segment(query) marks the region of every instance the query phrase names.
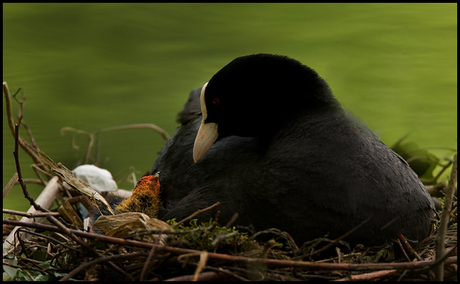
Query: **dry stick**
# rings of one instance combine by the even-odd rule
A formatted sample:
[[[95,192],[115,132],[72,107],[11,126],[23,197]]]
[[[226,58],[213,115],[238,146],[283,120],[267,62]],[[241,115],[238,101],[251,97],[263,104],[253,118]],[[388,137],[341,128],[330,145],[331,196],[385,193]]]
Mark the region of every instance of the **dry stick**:
[[[75,139],[77,134],[82,134],[88,136],[89,141],[85,158],[85,163],[88,163],[90,157],[91,151],[95,141],[97,140],[96,156],[96,161],[98,161],[100,137],[100,133],[117,130],[133,129],[144,128],[149,128],[153,129],[157,132],[162,136],[165,144],[170,138],[170,137],[166,131],[154,124],[134,124],[132,125],[128,125],[118,126],[102,129],[92,133],[86,131],[80,130],[70,127],[63,127],[61,130],[61,135],[64,135],[64,131],[73,131],[74,135],[72,139],[72,143],[76,149]]]
[[[434,259],[436,260],[426,268],[430,269],[438,266],[439,263],[443,263],[453,252],[456,252],[457,246],[457,244],[456,244],[448,251],[447,251],[445,255],[438,259]]]
[[[16,137],[15,129],[15,125],[12,112],[11,94],[10,93],[9,88],[6,82],[3,82],[3,89],[5,96],[5,102],[6,110],[7,114],[8,124],[12,133],[13,137]],[[18,139],[19,144],[24,151],[32,158],[35,163],[40,165],[42,163],[41,162],[38,156],[35,152],[32,146],[26,141],[19,136],[18,135],[17,141]],[[23,105],[25,101],[25,99],[24,98],[24,102],[20,104],[20,109],[19,124],[22,118],[22,113]],[[46,168],[43,164],[42,168],[46,170]]]
[[[322,248],[313,252],[309,255],[310,257],[321,253],[322,252],[328,249],[339,242],[341,240],[348,236],[360,228],[365,224],[371,220],[371,218],[369,217],[351,230],[338,238],[334,240],[330,243]]]
[[[94,133],[90,133],[86,131],[77,129],[70,127],[62,127],[60,133],[63,137],[65,133],[65,131],[73,131],[74,133],[72,139],[72,145],[74,149],[80,148],[76,145],[75,141],[77,134],[87,135],[88,139],[88,145],[85,157],[85,164],[87,164],[89,160],[92,148],[94,144],[95,137]]]
[[[218,202],[206,208],[198,210],[188,217],[185,218],[179,222],[174,225],[173,228],[177,227],[179,225],[190,220],[197,215],[204,212],[212,209],[220,205],[220,202]]]
[[[447,186],[446,182],[443,181],[435,185],[431,185],[425,186],[425,187],[429,194],[433,197],[441,197],[445,196],[440,192],[444,192]]]
[[[434,261],[405,262],[401,263],[368,263],[364,264],[330,263],[325,263],[285,260],[267,259],[253,258],[241,256],[235,256],[209,252],[208,256],[210,259],[247,264],[261,263],[272,266],[279,267],[295,267],[312,270],[354,270],[358,271],[369,270],[396,269],[413,269],[422,268],[431,265]],[[199,254],[203,252],[189,249],[173,247],[150,243],[101,235],[77,230],[69,229],[70,232],[83,238],[87,238],[109,243],[150,249],[155,246],[159,249],[176,254]],[[34,228],[40,228],[44,230],[62,232],[56,226],[34,223],[27,224],[19,221],[3,219],[3,223]],[[457,256],[447,257],[444,264],[457,263]]]
[[[22,124],[23,126],[26,130],[30,139],[33,148],[38,148],[38,146],[32,134],[32,132],[28,125],[26,124],[24,120],[23,119]]]
[[[140,276],[139,281],[144,281],[146,273],[147,273],[147,269],[152,257],[153,257],[156,247],[152,247],[145,262],[142,270]],[[157,240],[159,239],[158,237]]]
[[[46,186],[47,182],[44,180],[43,179],[40,174],[41,173],[45,174],[48,178],[49,179],[50,179],[54,176],[49,172],[46,172],[38,166],[34,164],[33,163],[32,168],[39,179],[40,183]],[[31,180],[30,180],[28,181],[30,182],[39,183]]]
[[[6,214],[24,216],[29,218],[44,217],[51,215],[56,216],[60,216],[60,213],[58,212],[52,212],[36,213],[32,213],[19,211],[7,209],[3,209],[3,213]]]
[[[244,281],[248,281],[249,280],[232,271],[228,269],[224,269],[221,267],[217,267],[209,266],[205,268],[211,271],[209,272],[215,272],[224,275],[234,278],[235,278],[238,280]],[[200,279],[206,280],[206,276],[202,274],[208,273],[206,272],[200,274],[200,278],[198,281],[202,280]]]
[[[221,276],[222,275],[217,272],[211,271],[207,271],[209,272],[204,272],[200,274],[198,279],[194,280],[195,281],[213,281],[220,280]],[[191,281],[194,279],[194,275],[183,275],[181,276],[170,278],[163,281]]]
[[[402,244],[400,240],[401,239],[396,239],[395,241],[399,246],[404,255],[407,260],[408,261],[410,262],[411,260],[404,249]]]
[[[447,231],[447,227],[449,220],[453,197],[455,191],[455,187],[457,182],[457,154],[455,154],[450,179],[447,187],[443,211],[442,212],[440,225],[438,230],[438,234],[436,237],[436,259],[442,258],[445,253],[445,240]],[[435,273],[435,281],[443,281],[444,271],[444,265],[442,262],[434,269]]]
[[[204,268],[208,259],[208,252],[206,251],[195,251],[194,253],[184,254],[183,254],[178,257],[178,261],[179,261],[184,258],[186,258],[186,261],[187,263],[188,257],[195,256],[199,255],[200,257],[199,263],[195,265],[197,266],[195,271],[193,275],[192,281],[197,281],[201,272]]]
[[[64,277],[58,281],[68,281],[69,279],[77,274],[84,269],[98,263],[108,261],[123,259],[131,258],[145,255],[145,252],[134,252],[136,253],[124,254],[116,255],[100,257],[91,261],[87,262],[73,270]],[[132,278],[130,275],[126,275],[128,276]]]
[[[442,168],[439,172],[432,180],[436,183],[438,178],[443,174],[446,169],[447,171],[447,169],[453,162],[451,161],[447,161],[449,162],[445,165],[440,165],[440,163],[438,163]]]
[[[9,88],[6,82],[4,80],[3,85],[3,89],[5,96],[5,100],[6,110],[7,114],[8,124],[13,135],[14,135],[14,121],[12,113],[12,108],[11,97],[10,93]]]
[[[401,242],[408,251],[412,254],[416,256],[417,260],[421,261],[422,259],[412,247],[407,241],[407,240],[402,234],[398,234],[398,237]]]
[[[152,247],[152,248],[150,251],[146,261],[145,262],[144,266],[141,272],[140,279],[138,280],[143,281],[147,272],[147,269],[151,260],[152,256],[153,257],[156,247]],[[164,232],[162,229],[158,235],[158,236],[155,240],[155,244],[158,244],[161,237]]]
[[[37,236],[53,241],[58,244],[69,249],[69,250],[73,250],[79,252],[80,250],[76,248],[70,246],[63,242],[59,241],[56,239],[46,235],[34,232],[30,230],[26,230],[21,228],[21,229],[18,230],[18,232],[22,232],[26,234],[29,234]],[[37,263],[42,263],[39,261],[37,261]],[[48,245],[50,244],[49,242]],[[62,238],[62,235],[61,236]]]
[[[407,240],[401,233],[399,234],[398,235],[396,241],[399,245],[401,249],[405,256],[408,260],[410,262],[411,260],[406,253],[406,252],[403,247],[403,243],[406,248],[411,254],[415,255],[417,260],[422,261],[422,259],[417,253],[410,245],[407,241]],[[407,272],[407,270],[404,270],[402,274],[400,276],[398,280],[399,281],[404,277]]]
[[[205,251],[200,254],[200,259],[197,267],[194,273],[192,281],[197,281],[199,276],[201,272],[205,266],[208,259],[208,252]]]
[[[219,242],[223,240],[234,236],[238,234],[239,232],[235,230],[235,231],[232,232],[227,234],[220,234],[211,242],[211,246],[216,246]]]
[[[18,181],[20,184],[23,191],[23,193],[26,199],[28,199],[30,203],[37,211],[41,211],[48,212],[49,210],[43,208],[38,204],[35,203],[33,199],[29,194],[27,190],[27,188],[22,178],[22,174],[19,160],[18,147],[18,142],[19,134],[18,136],[19,128],[19,124],[21,120],[21,118],[20,117],[18,124],[15,124],[15,133],[14,131],[15,137],[15,151],[13,152],[15,159],[17,172],[18,174]]]
[[[238,218],[239,214],[237,213],[235,213],[227,223],[225,226],[226,229],[229,229],[230,227],[235,221]]]
[[[149,128],[153,129],[163,136],[161,137],[163,137],[165,144],[170,138],[170,137],[168,133],[166,131],[154,124],[131,124],[133,125],[128,125],[118,126],[107,128],[100,130],[101,132],[105,132],[109,131],[118,130],[132,129],[141,128]]]
[[[5,198],[8,193],[16,182],[17,182],[18,178],[18,174],[16,172],[5,187],[3,191],[3,198]]]
[[[380,278],[388,276],[395,274],[398,270],[397,269],[393,269],[391,270],[384,270],[367,273],[365,273],[357,275],[351,275],[344,278],[338,279],[332,281],[362,281],[375,280],[376,278]]]
[[[36,184],[46,186],[48,182],[47,182],[42,179],[35,179],[29,178],[31,179],[25,178],[22,180],[27,184]],[[18,180],[14,185],[19,184]],[[33,165],[32,166],[33,168]],[[51,177],[52,179],[52,176]]]

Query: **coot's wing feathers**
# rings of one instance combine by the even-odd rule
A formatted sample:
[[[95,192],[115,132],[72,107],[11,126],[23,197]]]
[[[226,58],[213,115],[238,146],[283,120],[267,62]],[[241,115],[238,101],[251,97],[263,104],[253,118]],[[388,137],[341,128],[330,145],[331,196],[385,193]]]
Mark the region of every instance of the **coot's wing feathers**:
[[[331,237],[337,237],[369,217],[373,218],[364,228],[349,239],[362,239],[362,233],[382,237],[372,239],[377,242],[389,236],[394,236],[395,231],[401,230],[409,239],[421,239],[429,234],[429,225],[433,207],[428,194],[416,175],[400,157],[376,138],[375,134],[362,135],[362,129],[354,123],[347,123],[347,119],[340,118],[345,114],[338,112],[325,115],[313,114],[286,127],[273,142],[267,152],[264,169],[261,174],[260,184],[277,185],[277,190],[273,189],[264,191],[266,200],[276,205],[291,204],[293,209],[290,217],[297,213],[297,218],[304,218],[301,224],[292,227],[295,236],[308,232],[307,228],[312,228],[312,232],[331,233]],[[395,217],[399,217],[398,221],[385,232],[380,232],[380,228]],[[288,142],[291,147],[284,147]]]

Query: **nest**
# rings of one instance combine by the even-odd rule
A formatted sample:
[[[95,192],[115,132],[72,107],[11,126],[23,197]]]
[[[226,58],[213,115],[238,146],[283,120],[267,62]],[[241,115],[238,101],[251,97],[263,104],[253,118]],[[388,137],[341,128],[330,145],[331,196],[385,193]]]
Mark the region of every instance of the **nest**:
[[[4,213],[11,214],[11,218],[3,220],[4,243],[3,248],[4,280],[117,280],[121,281],[156,280],[368,280],[457,280],[457,195],[456,186],[457,168],[456,155],[443,170],[452,165],[451,176],[448,184],[438,182],[428,187],[430,194],[442,200],[431,236],[417,244],[411,243],[401,235],[396,239],[381,246],[369,247],[358,245],[352,247],[343,240],[345,236],[331,240],[326,236],[298,245],[288,233],[275,229],[256,232],[251,228],[234,226],[232,221],[224,225],[220,224],[218,214],[208,222],[199,224],[194,217],[219,205],[218,203],[198,211],[183,220],[169,220],[165,222],[154,218],[158,208],[135,208],[125,201],[111,214],[104,201],[110,196],[97,196],[93,193],[85,193],[86,184],[72,178],[63,165],[44,162],[43,157],[29,131],[31,143],[21,138],[17,132],[22,120],[24,96],[20,101],[19,121],[15,125],[11,110],[11,99],[8,86],[4,83],[8,119],[15,141],[15,160],[18,171],[4,190],[4,196],[15,183],[19,183],[27,200],[33,205],[27,213],[4,209]],[[27,192],[27,183],[21,174],[18,153],[19,146],[32,157],[39,181],[44,187],[40,196],[34,201]],[[95,222],[88,224],[88,219],[81,216],[78,203],[102,216]],[[132,196],[143,198],[151,195],[144,189],[140,190],[139,184]],[[153,176],[147,176],[142,181],[157,183]],[[17,216],[24,216],[20,221]]]

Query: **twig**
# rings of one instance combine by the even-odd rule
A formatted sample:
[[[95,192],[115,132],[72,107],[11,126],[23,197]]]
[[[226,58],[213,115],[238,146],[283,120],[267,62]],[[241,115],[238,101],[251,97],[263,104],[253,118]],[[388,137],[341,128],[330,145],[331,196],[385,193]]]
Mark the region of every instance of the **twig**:
[[[371,218],[369,217],[351,230],[338,238],[334,240],[327,245],[320,249],[312,252],[309,256],[311,257],[312,256],[317,255],[328,249],[334,245],[339,243],[339,241],[345,238],[360,228],[365,224],[371,220]]]
[[[87,135],[88,139],[88,145],[85,157],[85,164],[87,164],[89,160],[92,148],[94,144],[95,137],[94,133],[90,133],[86,131],[77,129],[70,127],[63,127],[60,132],[62,136],[65,134],[65,131],[73,131],[74,133],[73,137],[72,138],[72,145],[74,149],[79,149],[78,145],[76,145],[75,141],[77,134]]]
[[[426,189],[431,196],[436,197],[442,197],[445,195],[440,191],[444,191],[447,186],[447,184],[443,181],[435,185],[431,185],[425,186]]]
[[[162,135],[163,138],[165,143],[170,139],[170,137],[168,133],[166,131],[154,124],[131,124],[133,125],[128,125],[118,126],[102,129],[99,131],[104,132],[118,130],[132,129],[143,128],[149,128],[153,129],[157,132]]]
[[[4,199],[13,186],[18,180],[18,175],[19,174],[15,173],[3,190],[3,199]]]
[[[58,212],[50,212],[36,213],[32,213],[19,211],[7,209],[3,209],[3,213],[6,214],[16,215],[28,217],[28,218],[45,217],[51,215],[55,216],[59,216],[61,214]]]
[[[408,261],[410,262],[411,260],[404,249],[402,244],[399,238],[394,241],[397,243],[401,250],[407,260]]]
[[[15,128],[15,124],[12,112],[11,94],[8,86],[6,82],[3,82],[3,89],[5,97],[5,103],[8,123],[13,137],[18,137],[14,139],[17,140],[22,149],[31,157],[36,164],[41,164],[40,160],[38,156],[34,151],[34,147],[32,146],[26,141],[19,136],[16,132]],[[25,99],[24,98],[22,103],[18,101],[20,104],[20,111],[18,123],[19,125],[22,119],[22,114],[23,110],[22,110]],[[19,89],[14,95],[15,96],[18,92],[23,89]],[[44,164],[42,168],[46,170],[46,166],[45,168]]]
[[[51,237],[46,235],[40,234],[35,232],[22,229],[19,229],[17,233],[22,232],[26,234],[30,234],[38,236],[42,238],[45,238],[53,241],[58,244],[71,250],[78,251],[80,250],[66,244],[57,240],[57,239]]]
[[[197,267],[194,273],[192,281],[197,281],[199,275],[205,266],[208,259],[208,252],[205,251],[200,254],[200,259]]]
[[[413,269],[422,268],[431,265],[434,261],[405,262],[401,263],[367,263],[363,264],[333,263],[325,263],[285,260],[252,258],[241,256],[228,255],[209,252],[207,256],[211,259],[252,265],[256,263],[260,263],[277,267],[296,267],[309,270],[324,270],[328,271],[335,270],[359,271],[370,270],[395,269]],[[201,252],[196,250],[167,246],[156,244],[107,236],[75,230],[68,229],[70,232],[81,237],[116,244],[150,249],[154,246],[175,254],[200,254]],[[13,220],[5,220],[4,218],[3,223],[6,224],[20,225],[28,227],[45,229],[51,231],[62,231],[55,226],[35,223],[25,224],[21,222]],[[447,257],[444,264],[457,263],[457,256]]]
[[[185,218],[179,222],[174,225],[173,228],[174,228],[181,224],[190,220],[197,215],[209,210],[210,210],[220,205],[220,202],[218,202],[206,208],[198,210],[188,217]]]
[[[412,247],[407,241],[407,240],[402,234],[398,234],[398,237],[401,242],[407,250],[417,258],[417,260],[421,261],[422,259]]]
[[[455,252],[457,248],[457,244],[451,248],[449,248],[451,249],[444,254],[441,258],[436,258],[436,260],[427,268],[432,268],[437,266],[439,263],[443,263],[449,256]]]
[[[447,187],[443,211],[442,212],[440,225],[438,230],[438,234],[436,237],[436,259],[443,257],[445,253],[445,239],[447,231],[448,222],[449,222],[450,213],[452,206],[453,195],[455,191],[455,186],[457,182],[457,154],[455,154],[450,179]],[[443,281],[444,275],[444,265],[442,262],[434,269],[435,273],[435,281]]]
[[[139,281],[143,281],[145,280],[145,276],[147,272],[147,269],[149,265],[150,261],[154,254],[156,247],[152,247],[145,262],[142,270],[140,276]]]
[[[145,278],[146,273],[147,275],[147,270],[149,266],[149,264],[155,252],[156,247],[152,247],[152,248],[149,253],[142,270],[139,281],[143,281]],[[158,244],[162,234],[163,234],[164,230],[162,229],[155,240],[155,243]]]
[[[41,182],[41,184],[45,185],[46,187],[47,182],[43,180],[43,179],[40,174],[41,173],[45,174],[47,176],[48,180],[52,178],[53,176],[49,171],[45,171],[40,167],[34,164],[33,163],[32,168],[35,172],[37,176]],[[48,170],[43,163],[42,165],[41,163],[41,167],[42,166]],[[36,183],[38,183],[37,181]]]
[[[380,278],[388,276],[395,274],[398,270],[397,269],[394,269],[390,270],[383,270],[367,273],[365,273],[357,275],[351,275],[344,278],[338,279],[333,281],[362,281],[375,280],[376,278]]]
[[[80,148],[76,145],[75,141],[77,134],[81,134],[88,137],[88,144],[85,159],[85,163],[88,163],[91,155],[91,151],[96,141],[97,146],[96,151],[96,159],[95,165],[99,159],[99,152],[98,150],[100,146],[100,137],[101,133],[110,131],[131,129],[146,128],[154,129],[157,132],[162,136],[165,144],[170,138],[170,137],[166,131],[154,124],[133,124],[131,125],[125,125],[112,127],[101,129],[91,133],[86,131],[77,129],[70,127],[65,127],[61,128],[61,136],[67,131],[73,131],[74,133],[72,140],[72,146],[76,149]]]
[[[436,183],[437,180],[444,172],[453,162],[453,161],[448,160],[448,163],[445,165],[441,165],[442,168],[438,173],[433,179]],[[441,164],[439,163],[438,163],[439,165]]]
[[[238,213],[234,213],[234,214],[231,218],[227,223],[225,226],[226,229],[230,228],[231,225],[235,222],[239,215]]]
[[[23,181],[27,184],[36,184],[45,186],[49,183],[47,182],[42,179],[24,178]],[[14,185],[15,185],[19,184],[18,180]]]
[[[183,275],[163,280],[166,281],[213,281],[220,280],[224,275],[218,272],[212,271],[209,271],[201,273],[197,279],[193,279],[196,277],[193,275]]]
[[[211,242],[211,246],[216,246],[219,242],[223,240],[234,236],[238,234],[239,232],[235,230],[235,231],[232,232],[227,234],[220,234]]]
[[[19,130],[19,124],[15,124],[15,148],[14,155],[16,166],[18,176],[18,180],[20,184],[23,191],[24,196],[28,199],[31,205],[36,209],[34,210],[47,212],[48,210],[41,207],[39,204],[35,203],[33,199],[28,192],[26,185],[23,180],[22,178],[22,174],[19,160],[18,147],[19,141],[18,143],[19,134],[18,136]]]
[[[75,269],[70,272],[59,281],[67,281],[72,277],[79,273],[81,271],[92,265],[102,262],[116,260],[131,258],[139,256],[144,256],[147,254],[144,252],[134,252],[136,253],[125,254],[115,255],[100,257],[91,261],[87,262],[85,262],[81,265]],[[126,275],[130,277],[127,273]]]
[[[14,121],[12,112],[12,108],[11,97],[8,85],[7,86],[7,82],[4,81],[3,84],[3,91],[5,95],[5,100],[6,112],[7,116],[8,124],[13,135],[13,137],[15,132],[14,127]]]

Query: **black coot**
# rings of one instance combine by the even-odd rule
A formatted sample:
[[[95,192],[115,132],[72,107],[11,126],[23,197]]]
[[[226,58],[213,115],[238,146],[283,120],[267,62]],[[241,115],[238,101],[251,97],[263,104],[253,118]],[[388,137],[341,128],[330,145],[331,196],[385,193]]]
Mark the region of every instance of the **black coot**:
[[[253,224],[257,230],[275,227],[288,232],[300,243],[329,234],[329,238],[337,238],[367,219],[372,218],[363,227],[345,239],[352,243],[379,244],[401,233],[409,239],[420,240],[429,235],[434,208],[431,198],[416,175],[402,158],[382,143],[368,127],[345,110],[334,97],[328,85],[315,71],[288,57],[265,54],[238,57],[216,73],[202,89],[193,91],[179,118],[182,125],[160,153],[152,169],[152,173],[160,172],[161,196],[163,203],[161,219],[169,219],[175,217],[179,220],[220,200],[220,223],[225,224],[236,211],[240,215],[234,224],[245,225]],[[216,214],[214,210],[197,216],[200,220],[207,221]]]

